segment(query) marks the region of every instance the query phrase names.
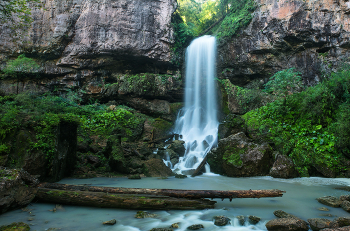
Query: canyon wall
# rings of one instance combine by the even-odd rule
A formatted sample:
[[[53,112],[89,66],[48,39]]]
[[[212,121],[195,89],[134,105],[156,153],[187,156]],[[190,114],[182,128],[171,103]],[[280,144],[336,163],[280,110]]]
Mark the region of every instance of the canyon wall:
[[[116,73],[132,74],[149,72],[159,74],[173,73],[174,68],[171,63],[171,46],[173,42],[173,29],[171,25],[171,17],[177,6],[176,0],[69,0],[65,1],[55,0],[43,0],[43,8],[32,7],[33,22],[25,35],[16,40],[13,31],[6,25],[0,26],[0,64],[4,65],[7,60],[16,58],[20,53],[25,53],[27,57],[35,59],[41,66],[39,73],[41,78],[36,81],[21,81],[20,86],[20,91],[27,90],[45,91],[51,88],[81,88],[85,86],[92,86],[85,90],[91,93],[101,93],[106,82],[114,82],[110,77]],[[14,92],[10,82],[2,81],[0,88],[7,93]]]
[[[236,36],[228,41],[221,43],[218,48],[219,52],[219,69],[220,77],[229,79],[234,84],[243,86],[255,79],[264,79],[266,83],[268,78],[278,71],[288,68],[294,67],[301,72],[304,80],[306,84],[311,85],[319,81],[323,72],[328,72],[338,67],[348,60],[350,53],[350,43],[349,39],[350,33],[350,1],[344,0],[256,0],[258,6],[256,11],[253,14],[253,19],[249,26]]]

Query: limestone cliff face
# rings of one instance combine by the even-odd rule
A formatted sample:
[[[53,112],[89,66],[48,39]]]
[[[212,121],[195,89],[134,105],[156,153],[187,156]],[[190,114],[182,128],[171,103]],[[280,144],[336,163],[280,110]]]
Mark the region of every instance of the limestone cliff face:
[[[294,67],[302,73],[304,80],[306,84],[312,84],[320,79],[322,71],[329,71],[341,64],[343,61],[347,61],[350,54],[350,2],[345,0],[257,0],[258,7],[254,14],[253,20],[248,27],[237,36],[219,46],[219,70],[223,78],[228,78],[233,83],[239,85],[244,85],[257,78],[261,79],[270,77],[276,72],[283,69]]]
[[[32,10],[34,22],[29,30],[29,36],[25,37],[18,42],[14,42],[10,36],[13,32],[5,27],[0,27],[1,38],[0,43],[0,58],[3,60],[16,54],[24,52],[41,61],[44,68],[44,73],[51,75],[62,75],[70,73],[81,73],[83,69],[94,70],[104,68],[116,70],[131,70],[136,71],[142,68],[144,72],[148,70],[168,66],[171,59],[170,45],[173,41],[173,30],[171,26],[171,16],[176,7],[176,0],[69,0],[65,1],[55,0],[44,0],[43,8]]]

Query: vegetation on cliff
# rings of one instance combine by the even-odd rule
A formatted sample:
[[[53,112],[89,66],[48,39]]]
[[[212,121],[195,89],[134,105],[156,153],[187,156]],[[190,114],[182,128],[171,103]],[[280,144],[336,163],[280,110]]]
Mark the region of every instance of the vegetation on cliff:
[[[247,27],[252,19],[252,14],[256,7],[255,1],[251,0],[236,1],[232,0],[203,1],[187,0],[178,0],[178,7],[172,19],[175,35],[175,41],[173,48],[175,55],[173,62],[178,64],[181,59],[177,56],[182,56],[182,50],[186,48],[193,39],[198,36],[204,34],[212,34],[218,37],[220,42],[237,35],[237,32],[242,28]]]
[[[245,119],[248,130],[255,137],[264,137],[274,143],[274,149],[285,155],[290,156],[293,160],[301,176],[305,176],[321,174],[330,177],[341,176],[347,171],[346,158],[350,156],[350,132],[350,96],[349,92],[350,82],[350,68],[346,67],[329,75],[327,79],[314,86],[303,89],[300,74],[293,69],[284,70],[275,74],[266,84],[254,89],[239,88],[233,92],[233,88],[226,84],[226,89],[232,91],[227,94],[234,94],[239,104],[244,112],[249,111],[242,117]],[[241,94],[243,90],[245,94]]]

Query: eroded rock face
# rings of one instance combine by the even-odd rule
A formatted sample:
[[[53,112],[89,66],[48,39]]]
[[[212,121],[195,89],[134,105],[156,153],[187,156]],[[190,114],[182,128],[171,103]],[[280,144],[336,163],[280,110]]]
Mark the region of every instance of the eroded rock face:
[[[304,1],[300,0],[293,1],[283,0],[256,0],[258,7],[250,24],[238,37],[233,38],[227,42],[221,44],[218,49],[219,55],[220,67],[223,72],[223,77],[228,78],[235,85],[244,85],[253,79],[258,78],[267,78],[276,72],[283,69],[294,67],[301,72],[304,80],[307,85],[319,81],[322,70],[331,70],[340,64],[344,58],[349,57],[350,7],[349,2],[345,0],[334,1],[330,0],[312,1],[308,0]]]
[[[24,38],[18,43],[12,41],[11,36],[12,31],[4,26],[0,28],[2,36],[0,43],[0,52],[5,56],[24,51],[50,60],[56,63],[47,71],[58,74],[63,71],[66,66],[75,69],[89,69],[112,65],[114,66],[123,65],[132,58],[133,62],[129,62],[125,65],[137,67],[137,60],[151,64],[158,62],[169,62],[171,58],[170,45],[173,41],[173,30],[170,24],[172,14],[176,7],[176,0],[152,0],[148,1],[134,0],[109,0],[105,1],[91,0],[73,0],[64,2],[56,0],[47,0],[41,8],[33,8],[32,13],[34,21],[29,31],[29,36]]]
[[[0,214],[1,214],[7,211],[23,207],[29,204],[34,198],[37,190],[35,186],[39,183],[38,179],[32,176],[27,172],[23,170],[15,169],[8,169],[0,166]]]
[[[207,154],[208,158],[208,162],[211,167],[211,171],[229,176],[239,177],[243,177],[265,175],[268,173],[272,165],[272,151],[271,147],[267,144],[260,144],[254,143],[247,138],[243,132],[241,132],[223,139],[219,140],[218,147],[213,149]]]

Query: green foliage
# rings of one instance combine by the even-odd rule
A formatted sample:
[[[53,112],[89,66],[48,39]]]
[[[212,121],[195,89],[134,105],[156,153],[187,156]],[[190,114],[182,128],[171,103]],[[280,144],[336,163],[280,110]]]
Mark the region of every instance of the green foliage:
[[[11,142],[8,141],[11,136],[17,133],[20,129],[25,128],[31,131],[35,134],[35,139],[30,143],[28,152],[35,152],[40,151],[44,153],[49,161],[51,160],[55,152],[57,127],[61,121],[78,123],[78,140],[84,140],[84,137],[99,136],[102,140],[106,140],[113,135],[119,135],[127,140],[134,139],[135,134],[142,126],[144,119],[125,107],[119,107],[112,111],[107,111],[106,107],[95,103],[91,105],[78,105],[76,101],[77,99],[76,92],[68,92],[66,96],[56,96],[49,93],[42,95],[23,93],[10,97],[2,97],[0,100],[0,153],[7,153],[11,151]]]
[[[219,28],[217,34],[218,39],[219,37],[219,42],[223,41],[224,40],[229,39],[233,36],[238,34],[236,33],[242,28],[248,26],[251,21],[253,17],[252,14],[256,8],[256,4],[255,1],[251,0],[244,0],[240,1],[226,1],[230,4],[230,8],[228,8],[229,13],[228,14],[223,20]]]
[[[29,75],[30,74],[37,73],[40,67],[33,59],[25,57],[24,53],[23,55],[18,56],[18,58],[14,60],[8,61],[5,68],[1,71],[3,71],[5,75],[11,78],[15,78],[17,81],[17,94],[18,92],[18,85],[21,79],[23,79]]]
[[[288,95],[265,106],[251,111],[244,115],[244,119],[248,122],[248,127],[268,136],[275,144],[277,149],[282,153],[292,157],[300,173],[305,175],[310,166],[324,166],[336,172],[342,171],[344,168],[341,161],[342,157],[341,153],[349,155],[349,146],[350,110],[349,95],[348,90],[350,86],[350,69],[345,69],[333,74],[330,79],[315,86],[308,88],[302,92]],[[281,73],[287,73],[287,76],[294,76],[290,69]],[[281,81],[282,86],[289,86]],[[294,79],[291,80],[293,84]]]
[[[279,96],[284,96],[291,94],[295,92],[299,92],[302,90],[303,86],[301,75],[301,73],[295,71],[295,68],[291,68],[289,69],[283,70],[278,72],[271,77],[268,83],[265,84],[265,91],[272,94]]]

